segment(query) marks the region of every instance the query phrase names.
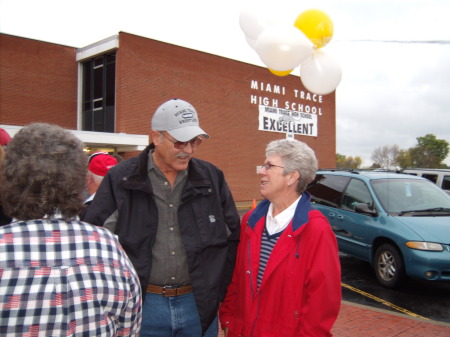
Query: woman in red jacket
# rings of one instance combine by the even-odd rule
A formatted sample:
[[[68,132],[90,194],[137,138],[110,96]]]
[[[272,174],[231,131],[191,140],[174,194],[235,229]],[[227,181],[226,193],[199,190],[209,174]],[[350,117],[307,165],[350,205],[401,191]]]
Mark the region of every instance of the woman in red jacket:
[[[319,211],[310,209],[310,195],[304,192],[308,184],[314,179],[318,164],[313,150],[300,141],[284,139],[270,142],[266,149],[266,159],[260,172],[261,180],[260,191],[264,199],[258,206],[243,217],[241,235],[235,271],[225,299],[220,308],[220,320],[226,336],[261,337],[332,336],[330,331],[338,315],[341,300],[340,265],[336,239],[328,221]]]

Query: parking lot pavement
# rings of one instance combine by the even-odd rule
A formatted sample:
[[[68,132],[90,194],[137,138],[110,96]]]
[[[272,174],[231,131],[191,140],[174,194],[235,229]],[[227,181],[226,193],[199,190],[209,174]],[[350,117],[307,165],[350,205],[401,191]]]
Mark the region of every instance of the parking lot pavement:
[[[450,324],[428,320],[420,319],[380,309],[376,309],[366,306],[344,301],[341,304],[341,309],[337,320],[332,329],[333,336],[336,337],[400,337],[421,337],[428,336],[439,337],[450,336]],[[223,332],[221,331],[218,337],[224,337]]]

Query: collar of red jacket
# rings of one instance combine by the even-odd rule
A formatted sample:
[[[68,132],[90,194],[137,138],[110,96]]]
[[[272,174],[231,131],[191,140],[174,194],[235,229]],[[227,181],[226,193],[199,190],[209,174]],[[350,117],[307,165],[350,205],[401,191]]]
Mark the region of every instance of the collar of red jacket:
[[[309,213],[312,209],[310,203],[310,194],[304,191],[295,211],[292,226],[293,233],[303,225],[308,222],[309,217]],[[253,229],[259,220],[267,215],[268,209],[270,204],[270,200],[265,199],[259,203],[250,216],[248,220],[248,225]]]

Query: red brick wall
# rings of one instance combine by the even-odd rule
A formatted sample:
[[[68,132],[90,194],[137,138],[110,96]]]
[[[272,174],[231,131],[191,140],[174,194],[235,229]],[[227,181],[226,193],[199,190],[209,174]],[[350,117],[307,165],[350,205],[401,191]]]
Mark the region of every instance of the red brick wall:
[[[117,79],[116,132],[148,134],[153,113],[160,104],[171,98],[180,98],[188,101],[198,110],[201,127],[211,136],[197,149],[196,156],[214,163],[223,170],[236,200],[241,201],[259,199],[259,178],[256,172],[256,165],[263,163],[265,147],[270,140],[285,138],[285,134],[258,130],[258,105],[251,103],[250,96],[254,95],[276,99],[282,104],[287,100],[307,104],[312,103],[301,99],[294,99],[293,90],[305,91],[298,76],[279,77],[274,75],[264,68],[220,57],[125,33],[120,33],[120,45],[117,55]],[[321,114],[318,118],[318,137],[304,136],[295,136],[300,140],[305,142],[315,150],[321,167],[335,167],[336,138],[335,129],[335,93],[323,96],[322,103],[311,104],[321,108]],[[286,88],[286,96],[250,88],[252,80]]]
[[[77,75],[76,48],[69,47],[2,34],[0,34],[0,124],[17,125],[25,125],[31,122],[48,122],[76,130],[77,122]]]
[[[270,140],[285,138],[285,134],[258,130],[258,104],[252,103],[251,96],[262,97],[272,100],[278,100],[281,109],[286,101],[321,109],[318,118],[318,136],[295,136],[308,144],[315,150],[320,167],[334,167],[336,146],[335,99],[334,93],[322,97],[322,103],[305,100],[293,95],[294,90],[306,92],[298,76],[277,77],[264,68],[126,33],[120,33],[116,62],[116,132],[140,134],[149,134],[151,117],[158,106],[168,99],[177,98],[189,101],[198,111],[201,127],[211,136],[198,149],[196,156],[214,163],[223,170],[236,201],[259,200],[259,179],[255,167],[263,162],[265,147]],[[34,121],[46,121],[76,130],[77,112],[77,73],[76,52],[74,48],[0,34],[0,124],[24,125]],[[265,88],[277,86],[285,88],[285,95],[259,89],[252,89],[252,80]],[[126,159],[137,153],[122,154]]]

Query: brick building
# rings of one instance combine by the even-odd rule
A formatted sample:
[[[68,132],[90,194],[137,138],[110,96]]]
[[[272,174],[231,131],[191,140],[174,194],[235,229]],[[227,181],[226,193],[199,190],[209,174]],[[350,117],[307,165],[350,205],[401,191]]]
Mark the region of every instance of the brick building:
[[[212,137],[200,146],[195,155],[219,166],[224,172],[236,201],[259,200],[259,179],[256,173],[257,166],[263,162],[265,145],[271,140],[292,137],[305,142],[315,150],[320,167],[334,167],[336,150],[335,113],[335,93],[322,96],[308,92],[302,85],[299,77],[292,75],[281,77],[272,74],[269,69],[126,33],[121,33],[83,48],[64,46],[0,33],[0,125],[12,135],[22,126],[36,121],[54,123],[72,130],[84,141],[89,151],[106,150],[127,157],[135,155],[147,145],[152,114],[159,105],[168,99],[177,98],[189,101],[198,111],[201,127]]]

